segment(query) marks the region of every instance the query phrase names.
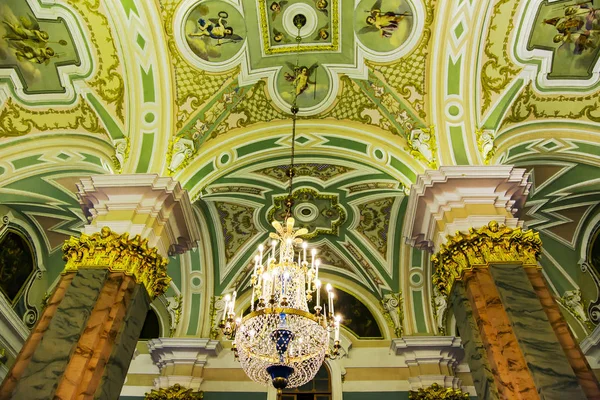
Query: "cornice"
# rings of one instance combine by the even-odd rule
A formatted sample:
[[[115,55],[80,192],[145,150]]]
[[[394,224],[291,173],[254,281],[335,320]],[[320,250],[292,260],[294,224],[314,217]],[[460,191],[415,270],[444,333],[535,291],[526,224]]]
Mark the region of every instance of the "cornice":
[[[217,340],[202,338],[158,338],[148,341],[148,348],[153,361],[161,370],[168,365],[183,364],[204,366],[208,358],[218,356],[222,349],[221,343]]]
[[[478,228],[494,220],[510,227],[521,227],[522,223],[517,217],[523,207],[530,189],[529,176],[524,169],[511,166],[446,166],[436,170],[428,170],[418,176],[417,181],[412,185],[409,197],[403,234],[406,242],[412,246],[433,252],[437,252],[448,236],[472,227]]]
[[[157,247],[162,256],[177,253],[182,253],[196,246],[200,238],[200,231],[194,215],[188,192],[182,188],[179,182],[169,177],[162,177],[155,174],[126,174],[124,175],[95,175],[82,179],[78,185],[78,196],[83,210],[90,222],[83,230],[87,234],[98,232],[103,226],[107,226],[117,233],[128,232],[134,235],[138,234],[143,238],[148,239],[148,246]]]
[[[461,339],[453,336],[406,336],[401,338],[392,339],[390,349],[398,356],[403,356],[407,366],[416,366],[426,364],[438,364],[447,365],[453,368],[461,361],[464,356]]]

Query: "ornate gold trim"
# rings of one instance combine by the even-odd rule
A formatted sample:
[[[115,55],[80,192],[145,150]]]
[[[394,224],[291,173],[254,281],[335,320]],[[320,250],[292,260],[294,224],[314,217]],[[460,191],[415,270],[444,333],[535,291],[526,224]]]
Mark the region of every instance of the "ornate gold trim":
[[[455,236],[448,236],[446,244],[442,245],[440,251],[431,258],[432,264],[436,267],[432,279],[433,283],[443,295],[448,296],[456,279],[461,280],[465,271],[471,270],[475,267],[487,268],[490,263],[522,263],[524,267],[537,267],[537,260],[541,254],[542,244],[538,233],[532,230],[524,231],[520,228],[510,228],[504,225],[500,225],[495,221],[491,221],[488,225],[476,230],[471,228],[468,234],[457,232]]]
[[[314,315],[306,311],[301,310],[293,308],[283,307],[267,307],[262,309],[254,311],[250,313],[243,317],[242,323],[250,319],[260,315],[269,315],[271,314],[278,315],[282,313],[290,315],[297,315],[311,320],[320,324],[320,320]]]
[[[421,388],[416,391],[409,391],[409,400],[428,400],[432,399],[441,400],[467,400],[470,398],[468,394],[459,389],[445,388],[436,383],[426,388]]]
[[[153,389],[150,393],[146,393],[144,400],[196,400],[204,398],[204,391],[197,392],[193,392],[192,389],[185,388],[178,384],[176,384],[167,388],[161,388],[157,390]]]
[[[338,0],[331,0],[332,14],[331,20],[332,30],[332,39],[331,43],[307,44],[299,46],[295,44],[285,45],[277,45],[273,47],[270,44],[270,38],[269,25],[267,22],[269,16],[266,9],[266,4],[265,0],[258,0],[259,6],[259,14],[258,18],[260,22],[261,33],[263,44],[263,52],[267,55],[281,54],[303,52],[330,51],[334,51],[339,50],[339,38],[340,34],[339,29],[339,7]]]
[[[130,239],[128,232],[121,235],[114,232],[108,227],[103,227],[100,232],[89,235],[83,234],[78,238],[73,236],[64,243],[62,249],[64,254],[63,258],[66,262],[63,274],[85,268],[107,269],[112,272],[122,272],[135,277],[136,281],[144,285],[150,297],[154,298],[166,292],[171,279],[167,275],[167,269],[168,259],[163,258],[158,252],[156,248],[148,248],[147,239],[142,239],[139,234]]]

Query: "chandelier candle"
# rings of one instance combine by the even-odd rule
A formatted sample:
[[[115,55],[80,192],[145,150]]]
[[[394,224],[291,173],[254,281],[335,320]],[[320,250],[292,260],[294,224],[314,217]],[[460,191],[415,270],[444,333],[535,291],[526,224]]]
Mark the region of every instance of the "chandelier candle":
[[[294,229],[294,219],[290,217],[285,220],[285,227],[276,220],[272,224],[277,233],[270,233],[270,238],[277,242],[271,249],[278,249],[279,253],[270,258],[267,265],[262,264],[258,255],[252,279],[253,300],[258,297],[257,304],[248,315],[236,318],[235,309],[236,292],[225,297],[226,307],[222,323],[223,331],[229,338],[234,339],[234,351],[247,375],[253,380],[266,384],[272,382],[277,389],[300,386],[313,379],[326,356],[334,358],[339,354],[339,335],[340,317],[333,318],[330,305],[329,319],[325,314],[321,314],[322,307],[319,307],[321,282],[313,277],[321,260],[314,259],[314,268],[309,268],[306,260],[298,263],[295,248],[298,247],[298,252],[304,251],[303,241],[299,236],[307,233],[306,228]],[[309,306],[316,290],[314,313],[310,313]],[[336,340],[331,351],[329,341],[332,331]],[[333,294],[331,285],[327,285],[330,302]]]

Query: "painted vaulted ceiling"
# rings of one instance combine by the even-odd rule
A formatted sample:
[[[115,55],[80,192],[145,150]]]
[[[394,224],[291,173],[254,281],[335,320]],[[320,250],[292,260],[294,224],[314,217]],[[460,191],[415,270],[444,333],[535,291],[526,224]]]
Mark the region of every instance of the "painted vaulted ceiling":
[[[431,301],[429,257],[400,240],[407,194],[418,173],[444,165],[516,165],[529,169],[534,187],[522,215],[528,226],[539,230],[545,245],[542,263],[557,298],[580,288],[587,303],[597,301],[597,289],[582,265],[600,210],[600,100],[599,94],[600,1],[488,0],[125,0],[4,0],[0,7],[0,211],[25,230],[36,247],[40,273],[19,313],[35,309],[62,269],[60,245],[69,235],[77,234],[85,222],[74,191],[79,177],[92,174],[151,173],[174,176],[190,192],[203,234],[202,246],[187,255],[171,258],[172,288],[157,304],[162,320],[178,335],[210,335],[212,314],[222,292],[246,288],[254,249],[267,238],[271,219],[281,218],[291,140],[290,106],[296,93],[300,109],[296,141],[297,167],[294,216],[309,229],[311,241],[320,251],[326,277],[355,296],[377,315],[385,338],[399,333],[437,333],[441,324]],[[401,324],[381,304],[392,295],[400,300]],[[292,21],[298,12],[306,16],[307,24],[298,32]]]

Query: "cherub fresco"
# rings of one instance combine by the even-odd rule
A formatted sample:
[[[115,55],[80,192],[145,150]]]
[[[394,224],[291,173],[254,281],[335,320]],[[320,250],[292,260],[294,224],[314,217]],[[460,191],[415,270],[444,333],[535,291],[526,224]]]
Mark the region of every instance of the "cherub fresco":
[[[284,33],[280,31],[275,28],[273,28],[273,35],[272,37],[274,42],[279,43],[281,43],[283,41],[285,43],[290,43],[291,41],[289,37]]]
[[[41,30],[39,25],[31,16],[21,16],[18,21],[10,21],[5,19],[3,22],[9,29],[7,33],[3,37],[4,39],[13,40],[30,40],[34,42],[44,44],[49,40],[49,34],[45,31]]]
[[[279,15],[284,7],[288,4],[288,1],[282,0],[284,1],[275,1],[270,4],[269,8],[271,12],[271,17],[273,21],[276,19],[277,15]]]
[[[329,24],[326,24],[318,30],[317,34],[314,38],[314,40],[327,40],[329,37]]]
[[[597,48],[600,43],[600,28],[598,21],[600,14],[600,10],[594,9],[592,0],[580,3],[568,5],[558,6],[558,15],[543,19],[543,24],[554,26],[556,30],[556,34],[552,38],[553,42],[560,45],[557,51],[562,51],[566,50],[575,55],[579,55]]]
[[[31,63],[48,65],[52,57],[59,57],[59,55],[52,47],[48,46],[49,43],[57,43],[64,46],[68,43],[63,40],[56,42],[51,42],[48,32],[41,29],[39,24],[31,15],[22,16],[17,19],[14,15],[8,15],[2,22],[5,27],[2,37],[19,62],[31,62]]]
[[[367,25],[358,32],[360,34],[370,32],[379,32],[380,36],[384,38],[390,38],[399,27],[399,23],[406,17],[412,15],[408,12],[386,11],[381,11],[382,4],[382,0],[377,0],[368,12],[368,15],[365,21]]]
[[[215,39],[217,46],[227,43],[234,43],[244,39],[240,36],[234,33],[233,27],[227,26],[227,19],[228,15],[224,10],[218,13],[219,18],[213,18],[209,19],[199,18],[197,22],[197,31],[188,35],[191,37],[199,37],[203,39]],[[228,41],[223,42],[224,39],[228,39]]]
[[[239,51],[245,38],[245,26],[241,15],[238,10],[231,6],[223,3],[209,0],[198,5],[191,11],[186,20],[185,27],[186,40],[191,49],[197,56],[206,61],[223,61],[232,57]]]
[[[326,0],[314,0],[315,4],[315,8],[319,11],[323,13],[324,15],[328,17],[328,10],[329,2]]]
[[[10,42],[9,45],[15,49],[15,55],[20,62],[26,60],[33,63],[42,64],[48,65],[52,57],[57,56],[54,51],[51,47],[34,47],[26,45],[18,41]]]
[[[305,66],[296,66],[288,62],[287,64],[289,68],[293,71],[293,75],[287,72],[285,74],[285,79],[289,82],[294,86],[294,92],[295,96],[298,96],[305,92],[309,85],[309,84],[316,85],[316,78],[314,82],[310,80],[312,73],[315,72],[319,65],[316,63],[309,67]]]

